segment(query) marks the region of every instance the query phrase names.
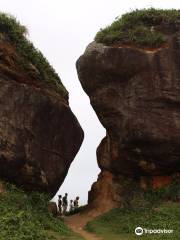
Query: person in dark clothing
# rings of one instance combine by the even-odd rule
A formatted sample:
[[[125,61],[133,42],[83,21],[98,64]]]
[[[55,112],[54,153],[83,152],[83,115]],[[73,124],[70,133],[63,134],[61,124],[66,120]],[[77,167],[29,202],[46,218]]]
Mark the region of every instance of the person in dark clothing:
[[[76,197],[75,201],[74,199],[74,209],[77,209],[79,206],[79,197]]]
[[[59,211],[59,215],[62,215],[62,196],[60,194],[58,197],[58,205]]]
[[[62,200],[63,208],[63,214],[65,215],[67,211],[68,205],[68,198],[67,200],[68,195],[66,192],[65,195]]]

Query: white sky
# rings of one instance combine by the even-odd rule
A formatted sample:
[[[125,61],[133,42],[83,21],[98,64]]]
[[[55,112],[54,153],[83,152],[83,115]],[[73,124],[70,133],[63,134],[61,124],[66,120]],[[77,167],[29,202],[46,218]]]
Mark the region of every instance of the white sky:
[[[101,28],[109,24],[118,16],[132,9],[149,7],[166,8],[180,8],[180,0],[126,0],[122,1],[118,0],[48,0],[33,0],[29,1],[21,0],[0,0],[0,11],[9,13],[17,17],[17,19],[29,29],[29,36],[36,47],[40,49],[59,74],[63,83],[69,92],[70,96],[70,105],[72,110],[78,119],[85,133],[85,140],[76,158],[72,164],[67,177],[60,190],[61,194],[68,192],[71,199],[78,195],[80,196],[80,203],[83,204],[87,202],[87,194],[93,182],[97,179],[97,175],[99,171],[96,161],[96,149],[99,143],[105,134],[105,131],[99,122],[94,112],[89,103],[89,99],[82,89],[78,80],[75,67],[75,63],[78,58],[83,52],[85,48],[93,39],[97,31]]]

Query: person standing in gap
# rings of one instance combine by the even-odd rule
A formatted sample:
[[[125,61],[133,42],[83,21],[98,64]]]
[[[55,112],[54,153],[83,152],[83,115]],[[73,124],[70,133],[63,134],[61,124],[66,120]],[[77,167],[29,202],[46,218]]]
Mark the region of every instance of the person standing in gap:
[[[59,215],[62,215],[62,195],[58,195],[58,205],[59,211]]]
[[[74,209],[77,209],[79,206],[79,197],[76,197],[75,201],[74,199]]]
[[[72,213],[74,211],[74,207],[73,200],[70,200],[70,207],[69,211]]]
[[[68,198],[67,200],[68,195],[66,192],[62,200],[63,206],[63,214],[65,215],[67,211],[68,205]]]

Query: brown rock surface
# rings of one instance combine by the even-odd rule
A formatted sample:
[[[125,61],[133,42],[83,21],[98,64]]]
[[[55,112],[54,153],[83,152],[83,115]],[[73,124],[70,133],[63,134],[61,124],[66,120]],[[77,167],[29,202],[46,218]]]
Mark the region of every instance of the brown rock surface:
[[[0,181],[0,197],[2,193],[3,194],[5,191],[5,187],[3,183],[3,182]]]
[[[121,175],[125,177],[132,182],[140,182],[141,176],[147,176],[151,177],[156,176],[166,185],[170,178],[168,176],[172,175],[180,171],[180,63],[180,31],[169,36],[168,44],[159,49],[143,49],[132,46],[107,46],[94,42],[89,45],[84,53],[77,62],[77,69],[80,81],[85,91],[89,96],[93,107],[100,121],[107,131],[106,137],[102,141],[97,151],[97,156],[98,164],[102,171],[98,180],[91,189],[89,200],[90,204],[97,206],[96,202],[97,198],[102,199],[99,195],[104,196],[110,202],[112,207],[122,203],[122,199],[118,199],[123,196],[121,189],[123,182]],[[162,184],[158,184],[158,178],[156,178],[155,186],[162,186]],[[120,195],[117,190],[113,190],[114,187],[120,190]],[[161,176],[166,176],[166,179],[162,180]],[[104,174],[112,177],[102,177]]]
[[[54,216],[55,217],[57,217],[58,213],[58,210],[56,202],[49,202],[48,205],[48,212]]]
[[[80,147],[83,140],[83,132],[76,118],[69,107],[67,98],[54,90],[47,84],[37,79],[38,71],[30,62],[27,74],[19,63],[23,61],[14,47],[6,41],[0,41],[0,178],[7,180],[23,187],[28,190],[37,190],[55,194],[62,183],[68,171],[69,167]]]

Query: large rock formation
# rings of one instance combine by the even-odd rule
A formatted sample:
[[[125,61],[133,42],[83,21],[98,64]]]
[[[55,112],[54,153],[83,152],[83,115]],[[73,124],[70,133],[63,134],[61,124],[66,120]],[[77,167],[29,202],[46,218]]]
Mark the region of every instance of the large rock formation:
[[[26,48],[30,47],[30,51],[26,52],[27,55],[34,54],[34,63],[25,57],[25,53],[22,54],[22,50],[20,45],[13,42],[9,33],[2,32],[0,42],[0,178],[7,180],[23,187],[28,190],[37,190],[55,194],[62,183],[74,158],[80,147],[83,140],[83,132],[76,118],[69,107],[67,93],[57,76],[39,52],[36,52],[28,42]],[[6,16],[2,16],[8,21],[14,21]],[[36,55],[40,55],[40,60],[36,59]],[[38,68],[40,62],[42,65],[42,69]],[[24,43],[25,39],[22,39],[22,48]],[[0,31],[3,29],[1,25],[3,21],[0,24]],[[40,61],[35,65],[36,60]],[[47,75],[46,68],[49,71]],[[54,81],[53,77],[58,79]]]
[[[100,43],[94,42],[89,45],[84,53],[77,62],[77,69],[80,81],[85,91],[89,96],[93,107],[100,121],[107,131],[106,137],[102,141],[97,151],[97,159],[101,172],[98,181],[92,187],[89,198],[89,204],[93,207],[101,208],[104,211],[123,204],[123,199],[130,197],[136,183],[140,185],[145,189],[149,183],[152,187],[157,188],[169,184],[172,176],[180,171],[180,65],[180,31],[174,31],[170,25],[166,32],[168,39],[167,43],[161,47],[157,48],[141,48],[133,45],[117,44],[108,46]]]

